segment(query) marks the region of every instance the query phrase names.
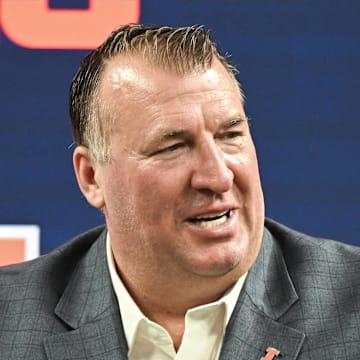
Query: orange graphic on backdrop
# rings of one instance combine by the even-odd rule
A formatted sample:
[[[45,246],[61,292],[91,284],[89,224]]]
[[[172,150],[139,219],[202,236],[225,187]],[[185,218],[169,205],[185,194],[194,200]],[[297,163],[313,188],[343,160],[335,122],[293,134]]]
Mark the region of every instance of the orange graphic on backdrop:
[[[30,48],[55,49],[91,49],[97,47],[108,35],[113,30],[120,25],[138,22],[140,15],[140,0],[89,0],[89,5],[88,9],[51,9],[47,0],[0,0],[1,13],[0,14],[0,23],[4,32],[9,39],[19,46]]]
[[[0,238],[0,266],[5,265],[22,262],[25,260],[25,246],[26,240],[22,238]]]

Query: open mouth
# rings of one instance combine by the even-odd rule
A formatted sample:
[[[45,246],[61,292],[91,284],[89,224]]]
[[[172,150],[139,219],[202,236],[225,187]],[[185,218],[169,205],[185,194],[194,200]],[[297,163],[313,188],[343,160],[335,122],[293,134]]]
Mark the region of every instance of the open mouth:
[[[225,223],[228,218],[230,217],[231,213],[231,212],[228,208],[228,210],[221,212],[209,214],[206,214],[190,218],[189,221],[201,227],[207,228],[209,227],[213,227]]]

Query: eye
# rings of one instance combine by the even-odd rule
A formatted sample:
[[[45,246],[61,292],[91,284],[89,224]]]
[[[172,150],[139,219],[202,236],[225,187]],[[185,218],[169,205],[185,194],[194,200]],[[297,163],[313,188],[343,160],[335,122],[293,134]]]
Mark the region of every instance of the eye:
[[[242,131],[229,131],[219,135],[218,138],[221,139],[225,140],[228,139],[236,139],[243,136],[244,135]]]
[[[173,153],[180,149],[182,149],[185,145],[185,143],[181,142],[173,144],[169,146],[168,146],[156,151],[153,155],[169,153]]]
[[[235,138],[242,136],[242,133],[240,132],[229,132],[225,134],[225,137],[230,139]]]
[[[173,152],[183,147],[184,147],[184,143],[178,143],[171,145],[164,149],[164,151],[171,152]]]

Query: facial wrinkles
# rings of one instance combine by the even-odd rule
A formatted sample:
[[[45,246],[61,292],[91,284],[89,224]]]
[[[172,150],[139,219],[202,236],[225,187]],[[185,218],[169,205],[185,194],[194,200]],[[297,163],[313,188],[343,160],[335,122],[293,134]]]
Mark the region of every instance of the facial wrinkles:
[[[130,65],[127,67],[119,67],[116,72],[120,75],[124,69],[123,83],[130,87],[132,93],[136,92],[139,94],[153,97],[153,102],[164,105],[180,97],[190,102],[189,104],[194,103],[207,97],[209,101],[215,100],[219,91],[234,94],[234,89],[239,98],[242,103],[242,99],[238,85],[235,80],[231,78],[229,84],[223,89],[223,74],[212,68],[208,69],[202,73],[187,74],[183,76],[167,72],[160,72],[156,67],[152,69],[150,65],[144,69],[144,64],[140,64],[138,69],[135,61],[135,65]],[[152,76],[152,72],[163,75],[157,79],[155,84]],[[202,88],[198,88],[199,83],[198,78],[203,77]],[[181,78],[181,88],[177,86],[179,78]],[[194,82],[196,86],[196,91],[194,91]],[[142,75],[138,77],[138,71]],[[148,74],[144,76],[144,71]]]
[[[176,119],[176,125],[180,127],[173,130],[187,130],[181,128],[181,125],[186,123],[193,124],[198,124],[202,123],[210,131],[215,133],[222,122],[238,117],[246,118],[243,109],[241,98],[238,99],[234,97],[234,89],[229,89],[221,90],[213,89],[197,91],[196,92],[191,89],[182,91],[182,95],[171,95],[171,89],[166,89],[151,96],[152,100],[148,109],[152,118],[158,123],[160,128],[163,126],[164,122],[168,120],[172,118]],[[184,119],[184,108],[188,110],[185,113],[186,117]],[[163,117],[164,121],[159,121]]]
[[[140,154],[146,154],[143,158],[147,159],[147,155],[152,148],[156,150],[158,145],[164,141],[165,146],[167,142],[171,143],[171,134],[178,134],[178,139],[188,143],[193,149],[191,153],[198,153],[205,162],[207,156],[211,153],[219,159],[223,157],[222,161],[224,161],[230,156],[222,152],[216,139],[218,131],[222,131],[224,123],[236,118],[246,118],[241,107],[231,106],[231,100],[221,98],[214,104],[212,101],[199,104],[195,101],[193,108],[188,102],[184,102],[184,106],[180,106],[190,109],[184,118],[183,110],[176,111],[179,107],[179,105],[173,106],[169,104],[170,111],[166,111],[163,114],[155,105],[151,114],[148,118],[154,117],[153,126],[150,126],[150,130],[141,137],[142,141],[139,150]],[[147,160],[152,164],[152,157]],[[208,109],[213,106],[215,109]],[[140,160],[143,157],[139,156]],[[175,109],[174,112],[170,110]],[[201,154],[197,152],[200,150]]]
[[[204,88],[194,91],[191,76],[186,76],[184,80],[190,80],[182,82],[181,94],[179,97],[179,89],[174,87],[167,74],[166,81],[160,81],[161,85],[154,83],[151,77],[144,76],[143,71],[135,66],[125,65],[118,65],[111,68],[108,77],[111,86],[113,102],[118,103],[120,97],[125,97],[124,102],[132,101],[130,102],[139,109],[145,105],[144,110],[135,115],[140,118],[146,113],[146,122],[153,118],[155,124],[159,123],[163,124],[173,117],[177,127],[175,130],[182,130],[185,125],[183,121],[189,122],[190,117],[197,122],[201,118],[203,123],[206,127],[211,126],[213,132],[217,125],[217,123],[223,120],[222,114],[235,106],[229,106],[233,104],[234,90],[239,97],[236,101],[239,105],[233,111],[237,114],[242,108],[242,99],[237,85],[235,81],[224,88],[222,86],[218,89],[216,84],[222,85],[220,76],[217,71],[210,69],[201,75],[205,80]],[[132,158],[137,152],[132,145],[127,150]],[[185,106],[189,109],[188,118],[183,118],[183,109]],[[215,119],[215,121],[206,121],[205,117],[211,119]],[[139,131],[138,124],[134,123],[137,132]],[[123,115],[127,111],[125,106],[122,113]],[[165,130],[173,130],[170,121],[170,128]],[[144,134],[148,139],[150,134]],[[194,75],[196,78],[200,75]]]
[[[136,59],[134,59],[135,65],[126,64],[122,65],[117,64],[110,67],[109,72],[108,79],[110,91],[115,91],[115,100],[120,96],[146,102],[150,97],[154,104],[158,103],[161,105],[165,105],[170,102],[179,97],[179,88],[173,88],[179,75],[173,74],[174,82],[171,81],[171,74],[165,73],[166,77],[158,79],[158,84],[155,84],[151,76],[144,76],[144,68],[136,66]],[[187,80],[181,83],[181,97],[183,100],[193,104],[201,97],[202,101],[206,96],[209,102],[213,101],[219,96],[217,88],[221,81],[221,77],[219,73],[213,69],[208,69],[202,74],[187,75],[183,78]],[[200,89],[194,93],[192,78],[197,78],[200,76],[204,78],[205,88]],[[222,93],[228,93],[233,94],[234,90],[239,94],[241,102],[241,94],[235,81],[231,79],[232,85],[227,89],[220,89]],[[122,90],[120,95],[117,91]],[[151,67],[148,71],[151,71]]]
[[[180,92],[183,97],[189,96],[194,101],[193,97],[197,95],[194,91],[193,86],[196,85],[198,94],[202,97],[207,96],[211,100],[218,95],[218,91],[225,92],[235,93],[240,96],[238,97],[242,103],[242,98],[239,87],[235,80],[227,74],[226,75],[230,80],[224,89],[224,76],[223,71],[219,72],[217,69],[210,68],[201,73],[196,73],[184,75],[181,79],[185,80],[181,82],[181,88],[173,86],[177,83],[178,75],[173,75],[174,79],[174,84],[169,79],[169,73],[164,73],[165,77],[162,82],[164,88],[156,95],[162,97],[165,104],[167,101],[167,96],[169,101],[175,96],[178,97]],[[201,81],[202,87],[199,89],[199,77],[202,77]]]

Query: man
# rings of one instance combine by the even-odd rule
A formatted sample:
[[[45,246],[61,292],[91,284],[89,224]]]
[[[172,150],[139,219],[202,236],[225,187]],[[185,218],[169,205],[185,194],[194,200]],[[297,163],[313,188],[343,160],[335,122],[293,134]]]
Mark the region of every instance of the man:
[[[205,30],[197,27],[174,28],[135,25],[118,28],[101,46],[86,57],[72,83],[70,102],[75,147],[74,168],[80,188],[89,203],[104,212],[106,226],[89,231],[50,254],[28,263],[3,268],[0,273],[0,359],[274,359],[355,359],[360,353],[360,303],[359,288],[360,253],[358,249],[328,240],[310,238],[264,218],[264,204],[255,150],[244,108],[244,98],[235,77],[235,70],[218,51]]]

